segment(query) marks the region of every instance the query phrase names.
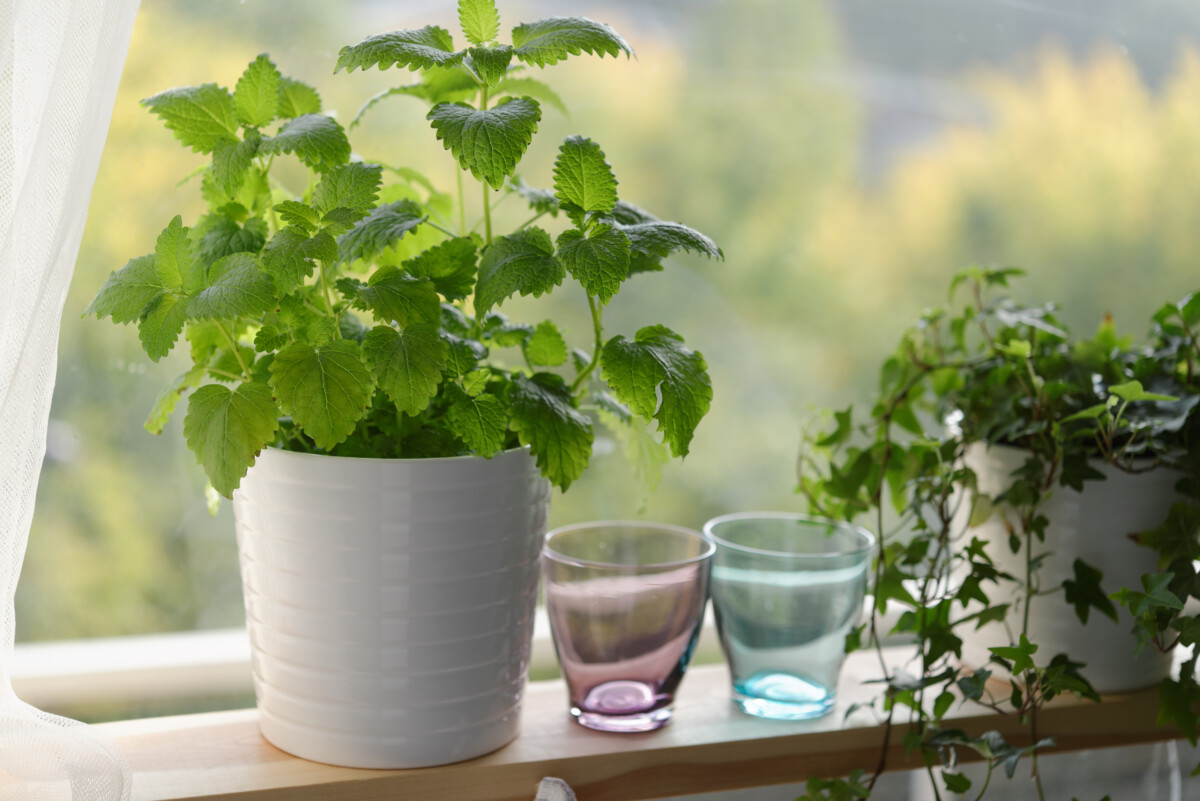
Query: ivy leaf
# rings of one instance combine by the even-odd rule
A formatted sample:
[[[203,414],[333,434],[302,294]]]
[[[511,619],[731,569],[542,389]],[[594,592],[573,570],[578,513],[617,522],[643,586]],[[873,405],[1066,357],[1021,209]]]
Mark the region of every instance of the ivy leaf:
[[[303,203],[292,200],[286,200],[276,205],[274,209],[278,214],[282,223],[301,229],[306,236],[316,231],[320,226],[321,214],[311,207]]]
[[[280,82],[279,101],[277,115],[282,118],[294,118],[310,114],[315,114],[321,112],[321,102],[318,92],[312,87],[302,82],[283,75]]]
[[[1163,394],[1147,392],[1140,381],[1133,380],[1125,383],[1110,386],[1108,390],[1110,394],[1128,402],[1139,401],[1177,401],[1177,397]]]
[[[628,277],[630,261],[630,240],[624,233],[610,225],[601,224],[594,227],[587,235],[577,229],[569,229],[560,234],[557,241],[557,257],[565,267],[583,286],[588,293],[599,298],[601,304],[606,304],[619,290],[621,283]]]
[[[553,322],[547,320],[538,324],[530,337],[523,345],[523,350],[526,358],[532,366],[556,366],[564,364],[567,359],[567,344],[559,330]]]
[[[359,259],[370,260],[377,256],[422,222],[425,218],[419,206],[411,200],[405,199],[378,207],[352,229],[339,238],[340,261],[346,264]]]
[[[554,184],[556,197],[562,203],[569,203],[585,211],[611,212],[617,201],[617,180],[599,145],[591,140],[580,136],[570,136],[563,141],[554,165]]]
[[[264,154],[293,153],[307,165],[319,172],[324,172],[348,161],[351,153],[350,144],[342,127],[333,118],[320,114],[306,114],[287,121],[273,137],[264,138],[259,146],[259,152]]]
[[[139,337],[144,349],[152,361],[156,362],[169,353],[183,329],[187,317],[186,310],[187,303],[186,298],[168,291],[160,292],[146,307],[139,318]]]
[[[547,373],[537,373],[530,377],[515,375],[508,388],[507,395],[511,412],[511,426],[515,430],[522,445],[529,446],[543,475],[553,484],[564,491],[582,474],[590,458],[594,435],[590,420],[575,408],[573,396],[561,377]]]
[[[524,23],[512,29],[512,40],[517,58],[526,63],[541,67],[555,64],[571,55],[578,55],[583,52],[601,56],[607,54],[616,57],[622,52],[629,56],[633,55],[633,51],[623,37],[609,26],[583,17],[553,17],[531,23]]]
[[[639,330],[632,342],[621,336],[614,337],[603,347],[601,355],[601,374],[620,400],[646,420],[657,419],[665,440],[676,457],[686,457],[696,427],[711,406],[712,390],[703,355],[685,347],[682,338],[664,326],[649,326]]]
[[[460,62],[464,54],[454,51],[451,34],[443,28],[431,25],[415,30],[405,30],[375,35],[368,38],[356,45],[344,47],[340,50],[334,73],[344,69],[351,73],[355,68],[365,69],[375,66],[382,70],[395,66],[414,70],[433,67],[450,67]]]
[[[322,230],[310,238],[300,228],[288,227],[277,232],[262,251],[262,265],[266,272],[273,280],[278,293],[286,296],[314,272],[316,266],[313,259],[322,259],[327,265],[336,262],[338,255],[337,245],[330,235]]]
[[[275,306],[274,286],[271,276],[261,270],[254,254],[236,253],[221,259],[214,263],[209,271],[209,286],[191,298],[187,305],[187,316],[192,319],[219,318],[231,318],[244,315],[258,316]]]
[[[242,383],[234,391],[215,383],[203,386],[191,396],[184,422],[184,433],[188,446],[196,455],[213,487],[224,496],[230,497],[263,447],[270,443],[278,427],[279,410],[268,388],[258,383]]]
[[[1200,557],[1200,544],[1195,533],[1200,530],[1200,507],[1186,502],[1181,502],[1172,505],[1164,522],[1157,528],[1135,534],[1135,539],[1138,544],[1153,549],[1158,555],[1158,567],[1165,570],[1174,560],[1181,559],[1192,561]]]
[[[171,89],[142,100],[141,105],[147,107],[164,121],[165,125],[183,145],[197,152],[210,153],[222,140],[237,140],[237,126],[233,97],[227,90],[213,83],[198,86]]]
[[[182,218],[178,214],[160,234],[156,241],[155,256],[155,265],[163,286],[170,289],[180,289],[184,283],[184,276],[187,275],[189,284],[193,287],[202,282],[202,276],[197,275],[197,268],[192,258],[188,238],[188,229],[182,225]]]
[[[499,30],[499,15],[493,0],[460,0],[458,8],[460,25],[465,36],[472,44],[479,45],[495,40]]]
[[[247,68],[236,84],[233,96],[235,111],[240,122],[245,126],[259,128],[268,124],[276,118],[279,109],[282,76],[268,55],[264,53],[258,56]]]
[[[404,262],[401,267],[412,275],[431,280],[436,291],[448,300],[457,300],[465,298],[474,290],[477,271],[477,245],[469,236],[448,240],[424,251],[417,256]]]
[[[1137,592],[1123,587],[1109,597],[1113,600],[1128,607],[1135,618],[1139,618],[1146,613],[1163,609],[1178,610],[1183,608],[1183,602],[1167,588],[1174,577],[1174,573],[1167,573],[1147,574],[1140,577],[1145,592]]]
[[[474,396],[470,395],[453,383],[446,386],[446,397],[450,401],[445,413],[447,421],[454,431],[477,456],[489,458],[504,448],[508,433],[508,410],[500,398],[485,392]]]
[[[261,141],[261,136],[248,134],[246,138],[240,141],[222,139],[214,147],[211,174],[221,191],[230,196],[235,196],[243,185]]]
[[[1019,638],[1019,644],[1012,646],[990,647],[989,651],[994,655],[1011,662],[1011,671],[1015,676],[1027,671],[1035,670],[1035,666],[1031,656],[1038,651],[1039,646],[1029,641],[1026,635],[1022,633]]]
[[[489,87],[495,87],[506,75],[514,53],[510,45],[499,45],[492,47],[475,46],[468,49],[464,65],[472,68],[483,84]]]
[[[144,424],[145,431],[159,436],[183,393],[198,386],[205,376],[206,366],[201,364],[195,366],[172,381],[160,392]]]
[[[565,274],[565,268],[555,255],[553,244],[548,233],[538,227],[530,227],[511,235],[497,237],[484,252],[479,267],[479,274],[474,303],[476,315],[481,320],[491,308],[516,293],[539,297],[561,284]]]
[[[963,774],[959,773],[943,772],[942,775],[944,782],[948,791],[961,795],[969,791],[972,785],[971,780]]]
[[[324,214],[336,208],[343,207],[365,214],[376,207],[381,182],[382,170],[381,165],[355,162],[335,167],[325,173],[313,191],[312,205],[319,214]]]
[[[295,343],[279,350],[270,366],[270,384],[274,388],[284,413],[291,415],[295,423],[321,448],[327,451],[348,437],[369,406],[375,383],[364,360],[361,347],[353,341],[339,340],[318,347],[305,343]]]
[[[84,312],[84,316],[95,314],[99,320],[110,316],[114,323],[125,324],[139,319],[144,311],[166,288],[156,266],[156,256],[151,254],[132,259],[119,270],[112,272]]]
[[[505,177],[512,174],[529,145],[541,116],[539,103],[532,99],[507,97],[490,109],[480,110],[462,103],[440,103],[434,106],[428,116],[438,137],[451,152],[463,169],[468,169],[477,180],[486,181],[494,190],[502,187]]]
[[[1158,725],[1174,723],[1190,742],[1195,743],[1197,739],[1199,718],[1196,711],[1200,703],[1200,688],[1193,677],[1177,679],[1167,678],[1160,682],[1158,690],[1159,700]]]
[[[369,331],[363,341],[363,350],[367,363],[379,386],[403,413],[416,415],[427,407],[431,399],[436,396],[446,364],[447,345],[440,337],[435,326],[424,323],[417,323],[399,331],[387,325],[379,325]]]
[[[1075,559],[1073,566],[1075,579],[1063,581],[1066,601],[1074,606],[1077,615],[1082,623],[1086,625],[1089,618],[1089,610],[1094,607],[1098,612],[1118,623],[1118,616],[1116,608],[1101,587],[1102,572],[1079,559]]]
[[[366,285],[357,287],[357,296],[380,320],[397,322],[400,326],[406,328],[414,323],[427,323],[436,327],[441,319],[440,301],[431,281],[405,274],[399,268],[392,266],[383,266],[373,274]]]
[[[541,103],[551,106],[565,116],[569,116],[569,110],[560,96],[547,84],[539,80],[528,77],[506,77],[493,88],[496,95],[505,94],[516,96],[530,97]]]

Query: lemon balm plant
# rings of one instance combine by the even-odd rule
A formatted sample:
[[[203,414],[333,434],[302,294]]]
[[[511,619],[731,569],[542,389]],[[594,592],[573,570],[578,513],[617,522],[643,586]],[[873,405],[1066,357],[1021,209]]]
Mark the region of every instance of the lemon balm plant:
[[[383,186],[383,167],[352,160],[346,131],[321,108],[316,90],[282,74],[265,54],[252,61],[232,91],[214,84],[169,90],[142,101],[186,147],[212,157],[200,180],[207,212],[189,227],[177,216],[162,230],[153,253],[133,259],[109,277],[86,312],[136,326],[147,355],[158,362],[183,338],[194,366],[165,389],[145,425],[158,433],[181,396],[190,393],[183,433],[217,492],[230,495],[264,446],[323,454],[382,457],[489,456],[520,445],[529,446],[544,476],[563,490],[579,477],[590,459],[595,415],[621,427],[656,421],[666,447],[682,458],[712,400],[704,359],[664,325],[647,325],[632,338],[604,336],[602,309],[634,274],[662,269],[662,259],[681,249],[722,257],[712,240],[681,224],[663,221],[618,198],[616,178],[598,143],[575,135],[560,144],[550,192],[512,179],[542,116],[538,96],[561,103],[548,87],[526,74],[583,52],[616,56],[633,51],[613,28],[582,18],[554,18],[515,26],[510,44],[498,42],[499,17],[492,0],[461,0],[458,11],[467,46],[457,50],[449,32],[437,26],[382,34],[341,50],[336,69],[403,67],[420,73],[417,80],[385,94],[413,94],[431,102],[430,126],[461,167],[482,186],[482,236],[469,232],[463,213],[447,214],[410,193]],[[496,310],[513,294],[543,296],[569,277],[583,288],[594,328],[586,350],[571,350],[554,321],[516,324]],[[491,211],[496,190],[519,192],[535,210],[568,221],[557,237],[531,223],[501,234],[493,230]],[[279,159],[291,155],[307,168],[312,179],[303,193],[287,192],[271,171]],[[405,236],[428,246],[406,255]],[[411,180],[419,173],[406,169],[391,172]]]

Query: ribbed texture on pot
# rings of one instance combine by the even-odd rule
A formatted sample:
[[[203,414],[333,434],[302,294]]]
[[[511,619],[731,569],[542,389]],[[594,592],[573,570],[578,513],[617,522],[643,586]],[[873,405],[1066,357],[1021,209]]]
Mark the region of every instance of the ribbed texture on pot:
[[[274,745],[303,758],[351,767],[412,768],[462,761],[493,751],[515,738],[530,648],[542,545],[550,490],[527,451],[518,449],[485,459],[376,460],[318,456],[265,449],[233,497],[261,730]]]

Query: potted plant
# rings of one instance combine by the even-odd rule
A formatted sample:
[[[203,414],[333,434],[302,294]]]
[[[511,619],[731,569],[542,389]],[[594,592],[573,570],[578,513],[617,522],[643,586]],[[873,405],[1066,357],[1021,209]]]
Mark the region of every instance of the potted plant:
[[[686,226],[661,220],[618,198],[616,179],[598,143],[573,135],[559,146],[551,190],[532,188],[514,176],[541,117],[537,96],[557,97],[525,72],[580,54],[632,55],[628,43],[610,27],[584,18],[553,18],[515,26],[509,45],[498,41],[499,17],[492,0],[459,0],[464,48],[439,26],[381,34],[340,51],[336,69],[406,67],[417,79],[390,92],[427,99],[430,126],[457,162],[481,186],[481,233],[468,227],[462,189],[452,201],[412,168],[388,168],[352,159],[346,131],[322,110],[316,90],[282,74],[265,54],[252,61],[231,91],[214,83],[166,91],[143,101],[185,146],[212,157],[199,181],[207,212],[191,227],[176,216],[163,230],[153,251],[111,274],[86,312],[136,326],[149,358],[163,359],[182,334],[194,365],[164,390],[146,425],[158,433],[181,396],[189,396],[183,432],[216,493],[233,496],[262,729],[270,741],[302,757],[360,767],[416,767],[472,758],[514,738],[529,646],[550,483],[565,490],[583,473],[591,454],[594,415],[623,428],[656,422],[670,453],[682,458],[712,397],[704,358],[664,325],[646,325],[632,338],[604,335],[603,307],[636,274],[662,269],[663,259],[681,249],[721,258],[714,242]],[[497,310],[512,295],[543,296],[569,277],[582,286],[592,322],[587,350],[572,350],[555,322],[517,323]],[[494,231],[491,211],[498,190],[523,197],[537,216],[509,232]],[[299,160],[311,177],[303,193],[285,190],[272,167],[289,156]],[[557,236],[533,223],[543,216],[558,218]]]
[[[889,728],[898,707],[910,710],[906,744],[923,755],[926,766],[945,765],[941,780],[950,793],[965,793],[972,782],[952,768],[956,748],[974,749],[992,768],[1003,766],[1011,777],[1022,757],[1030,754],[1036,779],[1038,750],[1050,744],[1038,738],[1037,713],[1044,703],[1064,691],[1099,701],[1091,676],[1107,691],[1152,685],[1167,676],[1170,659],[1139,648],[1127,629],[1157,599],[1177,609],[1164,593],[1167,576],[1144,576],[1156,570],[1154,554],[1137,543],[1162,522],[1195,478],[1187,455],[1200,391],[1178,341],[1135,347],[1106,319],[1092,339],[1073,340],[1057,320],[1052,306],[1027,306],[991,295],[1020,271],[972,269],[957,275],[950,290],[966,288],[970,297],[961,312],[930,311],[908,332],[881,368],[880,391],[866,422],[856,428],[851,409],[835,414],[836,429],[815,440],[802,457],[800,490],[822,514],[847,518],[869,515],[881,536],[875,576],[875,613],[847,646],[880,645],[879,615],[890,606],[902,611],[895,629],[917,640],[916,662],[888,667],[884,704]],[[942,717],[960,700],[978,702],[1027,721],[1031,746],[1013,747],[995,732],[972,736],[942,725]],[[994,674],[1006,676],[1007,694],[987,685]],[[1134,607],[1120,624],[1114,599]],[[1112,550],[1116,561],[1094,564]],[[814,786],[812,798],[835,787]],[[1126,648],[1113,647],[1114,637],[1126,639]],[[857,797],[865,792],[836,785]]]

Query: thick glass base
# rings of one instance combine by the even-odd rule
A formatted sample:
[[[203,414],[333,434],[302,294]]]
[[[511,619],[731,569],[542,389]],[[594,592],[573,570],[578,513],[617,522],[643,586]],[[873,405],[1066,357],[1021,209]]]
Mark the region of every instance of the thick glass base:
[[[600,685],[589,692],[582,704],[571,706],[571,714],[580,725],[595,730],[613,732],[644,732],[661,728],[669,723],[673,715],[673,709],[669,700],[657,695],[653,687],[644,683],[635,681],[613,681]]]
[[[835,691],[811,680],[790,674],[773,672],[760,672],[747,679],[733,683],[733,701],[746,713],[763,718],[779,720],[798,720],[818,718],[827,714],[833,709],[835,702]]]

